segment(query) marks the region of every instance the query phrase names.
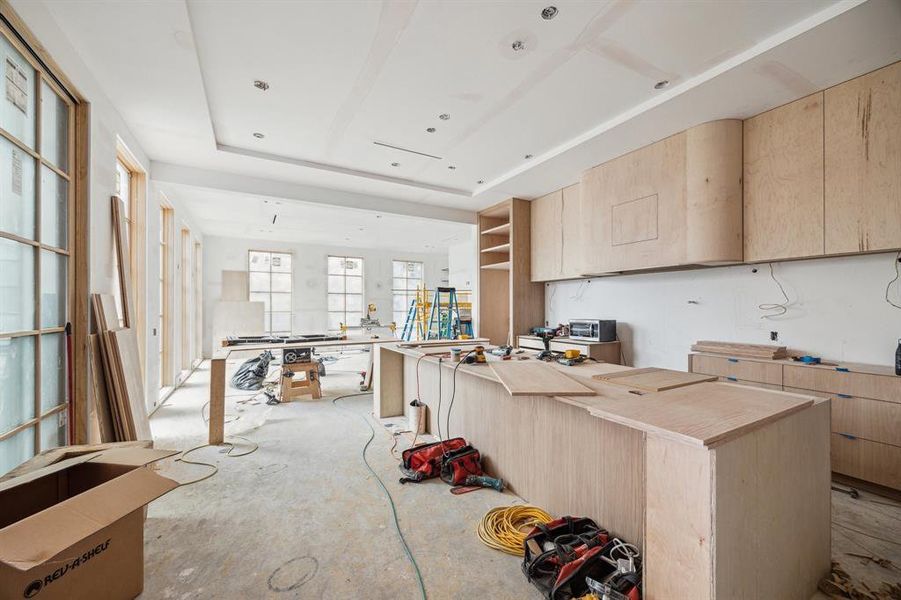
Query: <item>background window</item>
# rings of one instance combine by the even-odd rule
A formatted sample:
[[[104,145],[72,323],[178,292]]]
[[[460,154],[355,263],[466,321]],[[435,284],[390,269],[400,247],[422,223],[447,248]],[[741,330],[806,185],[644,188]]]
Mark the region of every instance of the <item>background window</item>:
[[[292,255],[288,253],[258,251],[250,250],[248,260],[248,270],[250,301],[263,301],[265,308],[265,333],[272,335],[290,335],[292,331]]]
[[[393,270],[392,291],[393,299],[393,321],[397,324],[396,336],[401,336],[411,302],[415,299],[417,289],[423,282],[423,262],[393,260],[392,264]]]
[[[117,158],[116,165],[116,195],[122,204],[121,210],[125,219],[126,235],[129,245],[130,272],[134,278],[134,260],[135,246],[133,242],[134,218],[133,202],[131,197],[132,183],[132,173],[121,160]],[[118,256],[113,251],[113,290],[120,290]],[[125,327],[124,313],[121,294],[115,293],[115,298],[120,327]],[[136,289],[133,280],[132,289]]]
[[[341,323],[351,326],[359,326],[363,313],[363,258],[354,257],[328,256],[328,330],[338,330]]]
[[[172,216],[172,209],[162,206],[160,212],[160,223],[159,256],[160,263],[159,274],[159,287],[160,293],[158,323],[159,357],[159,375],[161,388],[170,384],[169,369],[170,340],[169,329],[169,322],[170,312],[169,308],[170,272],[169,263],[171,242]]]

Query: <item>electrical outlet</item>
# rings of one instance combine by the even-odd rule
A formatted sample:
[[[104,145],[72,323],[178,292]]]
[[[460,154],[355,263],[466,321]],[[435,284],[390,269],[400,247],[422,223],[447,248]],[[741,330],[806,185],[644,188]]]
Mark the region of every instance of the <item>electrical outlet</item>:
[[[776,331],[771,331],[770,334],[770,340],[773,341],[778,341],[778,332]]]

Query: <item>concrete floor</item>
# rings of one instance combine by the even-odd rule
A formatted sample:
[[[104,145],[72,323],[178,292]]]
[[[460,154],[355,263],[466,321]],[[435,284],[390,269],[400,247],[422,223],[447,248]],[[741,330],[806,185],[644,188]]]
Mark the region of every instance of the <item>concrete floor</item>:
[[[218,464],[219,472],[207,480],[177,489],[151,504],[145,530],[145,589],[142,599],[322,598],[419,599],[415,577],[393,528],[388,500],[361,461],[361,450],[371,434],[361,416],[375,426],[375,437],[366,455],[393,495],[402,529],[421,570],[429,598],[540,599],[541,595],[522,577],[518,559],[484,547],[476,537],[476,525],[483,514],[493,506],[523,502],[516,496],[483,490],[455,497],[441,480],[402,486],[391,450],[393,435],[370,418],[371,395],[331,401],[334,397],[357,392],[359,376],[352,372],[366,368],[366,355],[350,353],[328,367],[322,401],[303,400],[271,407],[257,400],[247,401],[253,394],[228,390],[226,436],[243,436],[234,454],[259,446],[252,454],[232,458],[216,447],[194,451],[189,458]],[[868,564],[846,554],[852,552],[890,559],[901,568],[901,504],[865,493],[858,500],[833,492],[833,557],[854,577],[877,589],[882,581],[901,581],[901,570]],[[208,398],[209,365],[205,362],[152,417],[151,423],[157,447],[183,450],[205,443],[206,429],[201,412]],[[187,482],[210,472],[210,468],[169,460],[161,464],[163,474]],[[408,437],[400,435],[395,453],[409,445]],[[229,363],[228,376],[241,361]]]

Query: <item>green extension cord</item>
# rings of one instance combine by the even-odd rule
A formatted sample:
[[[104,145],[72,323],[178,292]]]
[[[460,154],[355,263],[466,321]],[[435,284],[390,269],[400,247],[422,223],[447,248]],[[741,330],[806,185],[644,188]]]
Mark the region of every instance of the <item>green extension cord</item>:
[[[362,415],[358,415],[370,430],[370,436],[366,443],[363,447],[361,452],[361,456],[365,465],[375,478],[388,500],[391,508],[394,526],[403,547],[405,553],[415,572],[422,599],[426,600],[427,596],[421,573],[417,563],[400,528],[395,504],[391,494],[380,477],[372,467],[366,457],[366,451],[374,439],[375,435],[375,431],[369,421]],[[346,398],[362,396],[372,396],[371,392],[342,395],[332,400],[333,405],[338,409],[337,401]],[[340,409],[351,414],[357,414],[345,408]]]

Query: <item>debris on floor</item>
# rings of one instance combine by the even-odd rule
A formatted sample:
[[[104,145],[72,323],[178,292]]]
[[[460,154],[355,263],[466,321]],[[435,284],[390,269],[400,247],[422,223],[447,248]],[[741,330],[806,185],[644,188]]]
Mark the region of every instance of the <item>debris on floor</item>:
[[[843,570],[837,561],[832,561],[832,571],[829,577],[823,578],[818,585],[819,590],[831,598],[858,600],[901,600],[901,583],[891,583],[883,581],[879,589],[873,589],[864,582],[855,582],[847,572]],[[870,556],[854,555],[875,563],[887,569],[896,569],[891,561]]]

